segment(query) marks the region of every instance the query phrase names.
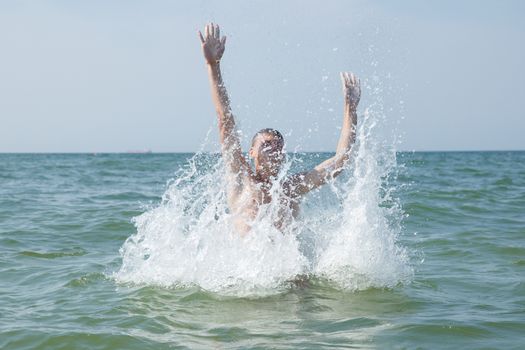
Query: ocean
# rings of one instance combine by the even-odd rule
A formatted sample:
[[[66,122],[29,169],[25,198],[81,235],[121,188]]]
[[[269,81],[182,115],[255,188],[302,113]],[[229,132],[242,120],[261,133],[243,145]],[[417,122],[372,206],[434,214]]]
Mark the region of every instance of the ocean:
[[[397,349],[524,349],[525,341],[525,152],[403,152],[367,150],[361,139],[359,152],[347,174],[305,198],[302,216],[293,231],[283,234],[272,230],[263,219],[252,235],[242,238],[228,231],[220,159],[212,154],[0,154],[0,349],[329,349],[348,348]],[[326,153],[301,153],[290,157],[290,172],[309,168],[331,155]]]

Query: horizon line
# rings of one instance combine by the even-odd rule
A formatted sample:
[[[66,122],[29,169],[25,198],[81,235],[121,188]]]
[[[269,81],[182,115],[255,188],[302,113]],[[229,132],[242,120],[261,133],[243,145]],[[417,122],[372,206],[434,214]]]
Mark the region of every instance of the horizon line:
[[[145,152],[125,151],[45,151],[41,152],[37,151],[25,151],[19,152],[16,151],[12,152],[0,152],[1,155],[8,154],[82,154],[92,155],[105,154],[122,154],[135,155],[158,154],[190,154],[203,153],[218,154],[222,152],[218,151],[207,151],[203,152],[199,151],[150,151]],[[460,153],[489,152],[523,152],[525,149],[496,149],[478,150],[468,149],[466,150],[396,150],[396,153]],[[298,152],[286,152],[289,153],[335,153],[335,151],[300,151]]]

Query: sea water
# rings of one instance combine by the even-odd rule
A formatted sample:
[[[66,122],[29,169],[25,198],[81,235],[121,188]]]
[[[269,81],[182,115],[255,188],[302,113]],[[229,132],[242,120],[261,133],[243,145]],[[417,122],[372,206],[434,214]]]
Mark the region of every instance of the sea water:
[[[280,233],[263,219],[251,235],[239,238],[227,225],[220,157],[214,154],[0,154],[0,349],[38,349],[307,348],[522,348],[525,323],[525,152],[464,152],[400,153],[374,138],[374,116],[360,121],[358,139],[349,168],[337,181],[306,197],[293,231]],[[288,154],[290,172],[306,170],[334,154],[322,153]]]

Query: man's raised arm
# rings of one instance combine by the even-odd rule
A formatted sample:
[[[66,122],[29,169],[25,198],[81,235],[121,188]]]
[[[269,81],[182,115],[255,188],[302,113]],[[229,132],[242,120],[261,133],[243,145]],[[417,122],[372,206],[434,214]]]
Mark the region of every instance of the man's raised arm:
[[[199,31],[199,35],[201,42],[204,56],[206,60],[208,71],[212,95],[218,118],[218,123],[222,148],[222,152],[225,163],[231,173],[236,175],[236,183],[240,184],[240,180],[239,176],[247,175],[250,169],[241,149],[239,137],[237,133],[228,95],[222,79],[220,68],[220,61],[224,52],[226,37],[220,37],[220,30],[218,25],[212,23],[205,25],[204,35]]]
[[[341,75],[345,105],[344,107],[343,124],[335,156],[321,163],[312,170],[308,172],[295,175],[293,181],[296,194],[304,194],[324,184],[341,173],[350,156],[350,152],[356,138],[357,113],[356,109],[361,95],[360,81],[353,73],[343,72]]]

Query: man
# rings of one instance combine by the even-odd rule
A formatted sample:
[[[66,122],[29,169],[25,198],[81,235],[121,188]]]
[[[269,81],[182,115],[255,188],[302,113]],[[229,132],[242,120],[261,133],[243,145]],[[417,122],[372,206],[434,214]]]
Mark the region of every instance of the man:
[[[277,200],[279,204],[279,215],[274,220],[274,225],[282,231],[298,213],[300,200],[303,195],[333,179],[340,174],[349,158],[350,152],[355,140],[357,117],[356,109],[360,99],[360,81],[351,73],[341,73],[345,103],[342,129],[335,156],[319,164],[312,170],[278,179],[285,157],[283,150],[284,140],[281,134],[273,129],[263,129],[254,136],[248,155],[254,161],[254,170],[242,152],[239,138],[231,110],[229,98],[221,76],[220,61],[225,49],[226,36],[221,37],[218,25],[211,23],[205,26],[204,35],[199,31],[203,52],[207,65],[213,100],[217,112],[222,154],[228,175],[227,200],[237,231],[244,233],[248,232],[262,205]],[[274,181],[279,181],[280,191],[274,191]]]

